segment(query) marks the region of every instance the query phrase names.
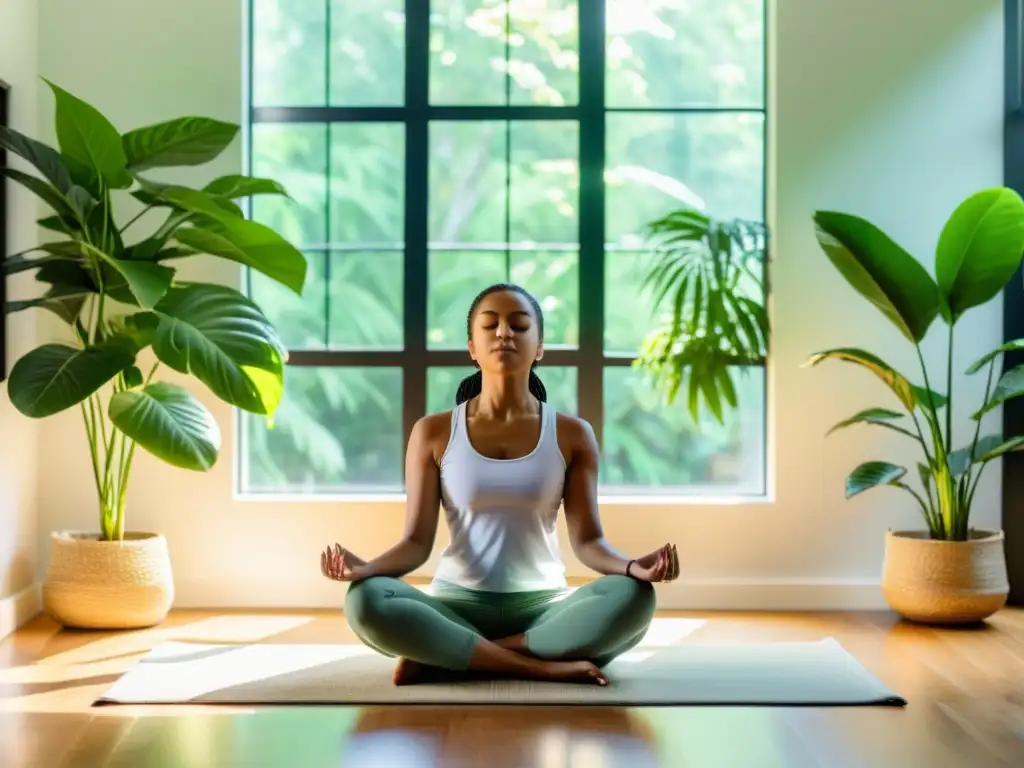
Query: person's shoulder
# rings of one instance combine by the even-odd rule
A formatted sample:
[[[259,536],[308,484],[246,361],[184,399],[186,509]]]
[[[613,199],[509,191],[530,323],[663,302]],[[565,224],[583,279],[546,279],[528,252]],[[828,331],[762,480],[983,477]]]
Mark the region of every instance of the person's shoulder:
[[[453,411],[449,410],[437,413],[425,415],[417,420],[412,431],[412,436],[421,440],[432,441],[443,436],[446,443],[450,432]]]
[[[557,430],[560,438],[564,438],[567,443],[577,448],[585,448],[596,444],[596,437],[593,429],[589,422],[584,419],[574,415],[558,412],[556,416]]]
[[[409,446],[411,450],[419,450],[433,456],[436,461],[446,449],[450,439],[452,418],[452,410],[426,415],[418,419],[415,423],[409,439]]]

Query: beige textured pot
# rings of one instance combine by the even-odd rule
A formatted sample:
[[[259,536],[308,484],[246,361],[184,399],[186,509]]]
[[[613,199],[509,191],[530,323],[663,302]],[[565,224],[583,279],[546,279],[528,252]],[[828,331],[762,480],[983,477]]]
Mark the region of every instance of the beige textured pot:
[[[883,593],[891,608],[906,619],[931,624],[962,624],[979,622],[999,611],[1006,604],[1009,588],[1002,531],[972,530],[968,540],[963,542],[932,540],[926,531],[891,531],[887,532],[882,584]]]
[[[127,532],[123,541],[100,541],[97,534],[59,530],[51,535],[51,555],[42,590],[44,609],[54,620],[67,627],[91,629],[130,629],[154,626],[166,618],[174,599],[174,586],[167,541],[161,533]]]

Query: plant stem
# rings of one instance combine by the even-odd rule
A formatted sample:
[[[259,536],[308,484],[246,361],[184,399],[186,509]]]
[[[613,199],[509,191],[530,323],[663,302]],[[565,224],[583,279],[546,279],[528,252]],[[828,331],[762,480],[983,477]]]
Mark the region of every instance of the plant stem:
[[[953,370],[954,336],[954,327],[951,322],[949,326],[948,341],[947,372],[947,379],[946,396],[947,400],[946,409],[946,454],[952,452],[952,424]]]
[[[99,463],[95,441],[95,431],[90,419],[89,414],[84,401],[80,405],[87,434],[87,440],[90,452],[95,484],[97,492],[102,500],[102,485],[99,470]]]
[[[120,228],[119,232],[122,234],[134,223],[146,213],[150,210],[152,206],[147,205],[137,214],[128,221],[124,226]]]

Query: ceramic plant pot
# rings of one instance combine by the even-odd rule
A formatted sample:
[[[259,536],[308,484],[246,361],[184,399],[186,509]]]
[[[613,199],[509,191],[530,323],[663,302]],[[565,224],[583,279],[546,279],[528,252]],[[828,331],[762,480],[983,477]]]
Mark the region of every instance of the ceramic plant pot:
[[[69,531],[52,533],[50,559],[42,590],[44,609],[54,620],[66,627],[90,629],[135,629],[157,625],[166,618],[174,599],[174,584],[167,542],[162,534],[143,532],[126,532],[123,541],[101,541],[96,533]]]
[[[892,609],[908,620],[932,624],[963,624],[980,622],[1000,610],[1006,603],[1009,591],[1003,531],[972,530],[968,541],[944,541],[931,539],[927,531],[891,531],[887,531],[882,584],[884,596]]]

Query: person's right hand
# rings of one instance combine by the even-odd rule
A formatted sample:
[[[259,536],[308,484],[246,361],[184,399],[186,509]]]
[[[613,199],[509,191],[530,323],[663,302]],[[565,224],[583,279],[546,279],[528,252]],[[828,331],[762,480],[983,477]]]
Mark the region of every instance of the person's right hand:
[[[328,546],[321,554],[321,570],[324,576],[333,580],[347,582],[355,581],[363,578],[366,562],[342,548],[337,542],[332,546]]]

